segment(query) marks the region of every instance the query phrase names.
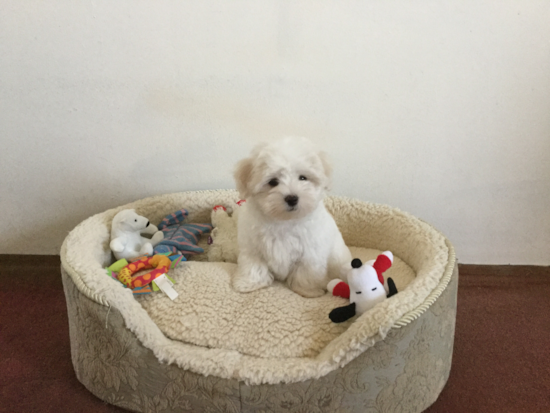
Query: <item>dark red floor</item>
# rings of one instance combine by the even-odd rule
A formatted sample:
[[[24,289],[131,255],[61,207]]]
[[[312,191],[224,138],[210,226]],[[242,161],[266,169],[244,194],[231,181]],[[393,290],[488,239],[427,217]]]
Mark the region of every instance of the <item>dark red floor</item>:
[[[550,267],[482,266],[461,266],[458,297],[458,310],[453,365],[449,381],[438,400],[426,412],[433,413],[492,413],[550,413]],[[0,256],[0,412],[54,412],[122,412],[123,410],[106,404],[91,394],[77,381],[71,363],[67,316],[57,256]]]
[[[450,412],[550,413],[550,267],[509,266],[460,266],[457,319],[452,369],[448,383],[437,401],[427,412],[431,413]]]

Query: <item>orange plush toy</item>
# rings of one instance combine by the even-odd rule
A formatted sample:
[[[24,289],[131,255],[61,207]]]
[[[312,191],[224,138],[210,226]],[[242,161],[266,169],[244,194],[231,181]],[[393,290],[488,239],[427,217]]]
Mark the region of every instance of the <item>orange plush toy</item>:
[[[159,254],[149,257],[145,257],[129,264],[120,270],[117,279],[131,289],[143,287],[149,284],[161,275],[167,273],[169,269],[175,267],[181,260],[184,256],[180,256],[178,260],[172,261],[168,256]],[[133,274],[143,269],[148,269],[150,268],[154,268],[154,270],[145,274],[133,277]]]

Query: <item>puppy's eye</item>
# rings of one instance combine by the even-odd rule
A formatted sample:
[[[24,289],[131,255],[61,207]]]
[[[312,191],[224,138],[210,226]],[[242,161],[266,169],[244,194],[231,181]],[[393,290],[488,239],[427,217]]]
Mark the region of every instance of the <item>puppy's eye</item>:
[[[357,291],[356,294],[361,294],[361,291]]]
[[[275,178],[274,178],[272,179],[268,182],[268,185],[272,186],[270,187],[275,187],[279,184],[279,180]]]
[[[308,180],[307,179],[307,177],[303,175],[300,175],[299,178],[299,180],[304,181]]]
[[[135,219],[135,222],[137,222],[137,219]]]
[[[376,287],[371,290],[374,291],[378,288]]]

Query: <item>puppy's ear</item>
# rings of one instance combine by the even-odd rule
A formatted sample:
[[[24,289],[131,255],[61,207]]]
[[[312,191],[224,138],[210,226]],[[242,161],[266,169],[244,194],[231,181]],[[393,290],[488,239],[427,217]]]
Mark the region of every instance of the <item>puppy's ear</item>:
[[[253,167],[253,162],[251,158],[245,158],[237,163],[234,173],[234,177],[236,184],[237,190],[239,191],[241,199],[246,199],[250,196],[249,185],[249,181],[250,183]]]
[[[328,156],[325,151],[320,151],[318,154],[319,158],[321,162],[322,168],[324,172],[325,178],[324,186],[325,190],[330,190],[331,188],[331,181],[332,173],[333,169],[328,157]]]

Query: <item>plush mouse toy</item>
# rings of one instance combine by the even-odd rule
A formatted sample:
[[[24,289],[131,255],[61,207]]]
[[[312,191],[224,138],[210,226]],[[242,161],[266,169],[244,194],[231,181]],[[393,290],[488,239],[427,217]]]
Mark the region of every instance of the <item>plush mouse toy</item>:
[[[111,226],[111,236],[110,247],[114,254],[117,260],[123,259],[129,259],[144,255],[151,255],[153,252],[153,247],[161,241],[164,237],[163,233],[159,231],[155,225],[151,224],[148,219],[137,214],[134,209],[126,209],[117,213],[113,219]],[[141,236],[142,233],[151,234],[153,238],[149,239]]]
[[[383,273],[390,268],[393,262],[393,255],[390,251],[386,251],[377,257],[376,261],[370,261],[364,264],[357,258],[352,261],[352,268],[348,275],[349,286],[341,280],[337,279],[331,281],[326,288],[335,295],[350,299],[350,305],[337,308],[331,311],[329,318],[336,323],[341,323],[358,314],[362,314],[373,307],[377,304],[397,293],[396,285],[391,278],[387,278],[387,287],[385,287]]]

